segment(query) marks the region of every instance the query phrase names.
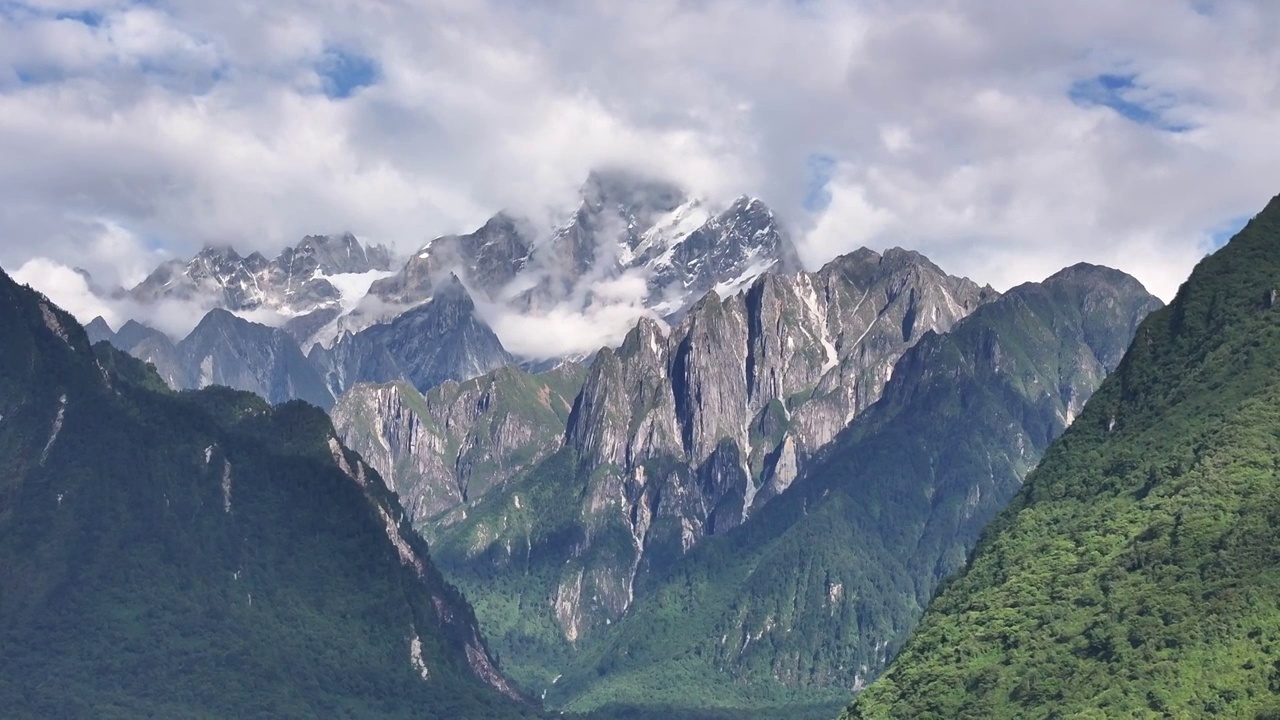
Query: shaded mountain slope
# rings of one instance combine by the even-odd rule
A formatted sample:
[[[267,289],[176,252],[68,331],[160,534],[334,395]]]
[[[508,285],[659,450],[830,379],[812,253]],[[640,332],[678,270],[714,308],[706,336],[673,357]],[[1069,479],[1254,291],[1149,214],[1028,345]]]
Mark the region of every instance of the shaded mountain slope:
[[[496,669],[463,596],[442,580],[392,494],[358,456],[341,446],[323,412],[298,402],[271,408],[254,396],[221,388],[174,394],[142,364],[100,343],[95,350],[70,315],[0,273],[0,532],[0,705],[17,717],[519,717],[533,714]]]
[[[431,299],[383,324],[375,324],[355,334],[345,333],[330,347],[314,345],[307,358],[321,374],[335,397],[359,382],[379,383],[406,381],[422,392],[450,380],[463,380],[478,376],[515,362],[489,326],[476,316],[474,301],[458,277],[451,275],[446,282],[436,288]]]

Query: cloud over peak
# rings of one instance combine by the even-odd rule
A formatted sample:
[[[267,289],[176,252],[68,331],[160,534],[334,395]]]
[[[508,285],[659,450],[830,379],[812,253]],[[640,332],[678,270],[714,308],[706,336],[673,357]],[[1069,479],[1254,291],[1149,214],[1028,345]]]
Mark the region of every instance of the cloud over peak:
[[[1280,150],[1270,138],[1280,118],[1280,7],[1266,1],[995,2],[893,4],[828,0],[511,3],[498,0],[434,0],[430,2],[214,4],[189,1],[36,0],[0,3],[0,222],[0,264],[15,269],[40,256],[52,262],[27,267],[36,280],[55,265],[86,267],[97,278],[121,283],[164,257],[186,257],[211,240],[271,253],[309,233],[349,230],[408,252],[436,235],[470,231],[504,208],[551,226],[573,211],[578,187],[593,167],[623,166],[677,181],[695,194],[722,200],[745,193],[761,197],[791,226],[810,266],[860,245],[918,248],[947,270],[1004,288],[1081,260],[1118,266],[1167,299],[1227,222],[1252,212],[1280,188]],[[109,234],[115,251],[98,252]]]

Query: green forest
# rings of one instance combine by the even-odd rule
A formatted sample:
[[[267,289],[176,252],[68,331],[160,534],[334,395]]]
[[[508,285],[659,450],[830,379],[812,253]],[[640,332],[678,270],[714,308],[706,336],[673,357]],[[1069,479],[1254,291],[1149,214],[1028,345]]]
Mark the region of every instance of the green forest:
[[[1145,321],[1118,371],[1103,384],[1082,415],[1048,453],[1009,507],[988,527],[966,571],[940,591],[911,640],[886,675],[857,697],[844,718],[1222,717],[1260,719],[1280,717],[1280,315],[1275,298],[1280,282],[1280,202],[1277,198],[1222,249],[1200,263],[1170,306]]]

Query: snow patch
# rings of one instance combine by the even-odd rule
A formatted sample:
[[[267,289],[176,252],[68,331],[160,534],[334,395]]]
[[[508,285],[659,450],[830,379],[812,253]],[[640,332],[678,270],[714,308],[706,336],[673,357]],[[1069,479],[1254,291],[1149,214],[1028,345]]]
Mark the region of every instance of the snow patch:
[[[739,293],[751,286],[758,277],[766,272],[778,262],[774,259],[762,259],[749,266],[741,275],[734,279],[716,284],[713,289],[721,298],[730,297]],[[757,252],[753,247],[752,253]]]
[[[658,218],[650,228],[643,235],[634,250],[626,249],[622,258],[623,264],[629,264],[649,251],[659,249],[663,250],[662,254],[651,263],[651,267],[657,268],[671,265],[673,249],[712,218],[699,200],[694,199],[686,202],[669,213]]]
[[[816,291],[809,276],[802,274],[800,277],[802,286],[800,294],[805,307],[819,331],[819,341],[823,348],[826,356],[820,373],[824,374],[838,364],[838,355],[832,340],[826,319],[820,310]]]
[[[430,256],[430,250],[437,238],[433,238],[421,247],[416,255],[417,258],[425,260]]]
[[[671,296],[659,303],[652,306],[651,310],[660,317],[664,317],[673,313],[689,304],[689,296],[692,294],[687,292],[677,296]]]
[[[368,293],[373,283],[396,274],[391,271],[372,270],[364,273],[345,273],[330,275],[317,273],[316,278],[329,282],[340,294],[341,313],[345,315],[352,312]]]

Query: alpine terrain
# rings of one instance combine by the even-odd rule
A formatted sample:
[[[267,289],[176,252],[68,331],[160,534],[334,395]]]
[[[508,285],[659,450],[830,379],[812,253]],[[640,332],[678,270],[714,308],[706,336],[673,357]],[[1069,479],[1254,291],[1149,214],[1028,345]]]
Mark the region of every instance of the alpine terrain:
[[[244,257],[228,246],[208,246],[189,261],[167,261],[136,287],[114,293],[141,308],[177,303],[211,313],[229,311],[249,323],[269,323],[288,335],[322,377],[329,400],[314,391],[314,378],[298,376],[296,357],[280,348],[278,340],[243,324],[231,329],[236,341],[255,345],[239,354],[225,349],[196,357],[175,351],[173,340],[132,320],[116,334],[103,322],[92,323],[95,335],[156,366],[162,377],[176,388],[200,387],[206,379],[277,398],[298,398],[325,405],[357,383],[409,382],[423,392],[447,380],[466,380],[521,360],[531,367],[551,367],[567,356],[586,356],[596,348],[523,347],[521,357],[512,356],[489,324],[502,315],[544,317],[551,313],[581,314],[611,308],[623,320],[603,329],[620,341],[632,319],[648,314],[675,322],[709,290],[732,296],[767,271],[783,274],[801,269],[793,244],[772,213],[760,200],[744,196],[721,208],[689,195],[676,185],[619,169],[592,172],[581,188],[580,206],[561,224],[547,231],[502,211],[472,233],[432,238],[400,265],[386,247],[364,245],[352,235],[308,237],[270,261],[257,252]],[[266,358],[290,370],[263,367]],[[212,324],[229,328],[234,323],[221,317]],[[211,342],[194,343],[207,350]]]
[[[512,673],[555,705],[575,709],[777,709],[782,717],[820,693],[814,712],[833,714],[848,690],[876,675],[909,629],[940,578],[957,567],[983,523],[1014,493],[1022,477],[1119,358],[1140,318],[1160,304],[1129,276],[1084,265],[1005,295],[947,275],[917,253],[862,251],[835,260],[817,273],[764,274],[737,296],[708,295],[667,332],[654,321],[641,320],[618,349],[601,349],[585,370],[531,375],[505,370],[449,391],[419,395],[402,386],[354,386],[334,408],[338,431],[414,502],[415,517],[450,577],[463,585]],[[861,521],[847,512],[850,497],[888,484],[905,506]],[[877,522],[894,531],[920,555],[906,564],[876,536]],[[479,456],[494,470],[480,483],[464,472]],[[816,561],[795,555],[830,546],[831,557]],[[882,596],[867,599],[858,582],[876,583]],[[871,556],[858,576],[848,563]],[[973,441],[953,450],[956,433]],[[481,417],[476,433],[462,430]]]
[[[273,261],[256,252],[244,258],[228,246],[208,246],[189,261],[173,260],[162,264],[138,285],[127,291],[128,297],[143,304],[170,301],[192,302],[206,309],[219,308],[234,311],[267,311],[285,319],[284,327],[300,342],[314,336],[347,312],[361,299],[375,280],[390,275],[394,261],[391,251],[382,246],[364,246],[350,233],[341,235],[305,237],[297,246],[285,248]]]
[[[252,322],[221,308],[209,311],[187,337],[175,344],[163,333],[131,320],[116,333],[99,317],[86,328],[92,341],[105,341],[149,364],[170,387],[176,389],[200,389],[214,384],[254,393],[272,403],[300,399],[325,409],[332,406],[334,397],[319,371],[305,357],[295,341],[283,330]]]

